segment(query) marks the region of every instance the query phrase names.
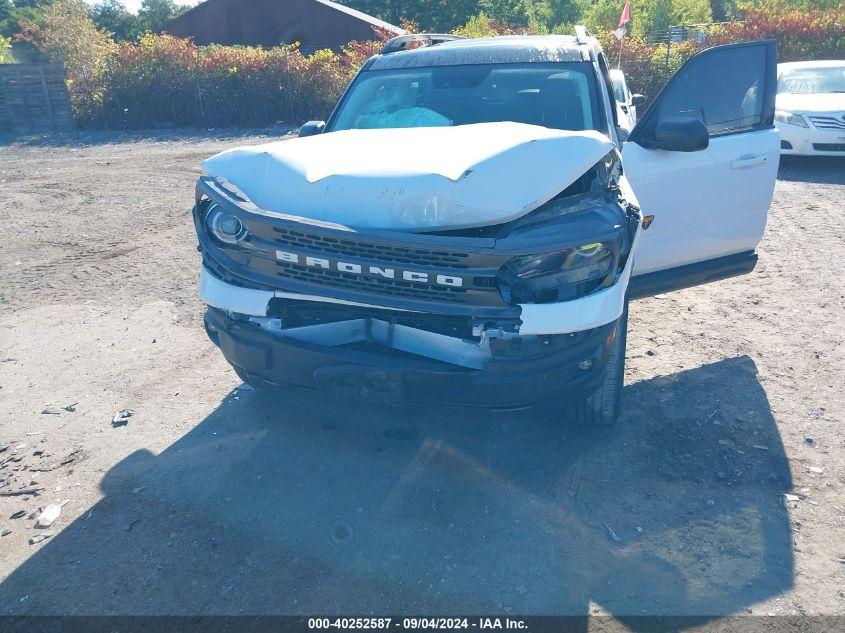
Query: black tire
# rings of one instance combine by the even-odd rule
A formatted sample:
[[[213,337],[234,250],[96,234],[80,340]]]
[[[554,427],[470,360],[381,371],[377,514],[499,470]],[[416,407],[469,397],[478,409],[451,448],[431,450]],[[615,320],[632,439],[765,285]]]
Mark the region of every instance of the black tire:
[[[625,364],[625,357],[627,338],[628,304],[627,299],[623,311],[617,325],[616,336],[612,345],[604,379],[600,387],[585,400],[569,405],[567,413],[569,418],[580,424],[599,426],[610,426],[614,424],[621,414]]]

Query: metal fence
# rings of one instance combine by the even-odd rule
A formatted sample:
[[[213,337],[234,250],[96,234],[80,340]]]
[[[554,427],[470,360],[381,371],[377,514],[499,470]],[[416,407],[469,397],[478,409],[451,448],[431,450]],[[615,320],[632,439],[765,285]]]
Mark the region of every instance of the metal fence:
[[[66,130],[73,127],[73,117],[65,79],[65,69],[62,63],[45,63],[43,64],[0,64],[0,131],[23,133],[46,131]]]

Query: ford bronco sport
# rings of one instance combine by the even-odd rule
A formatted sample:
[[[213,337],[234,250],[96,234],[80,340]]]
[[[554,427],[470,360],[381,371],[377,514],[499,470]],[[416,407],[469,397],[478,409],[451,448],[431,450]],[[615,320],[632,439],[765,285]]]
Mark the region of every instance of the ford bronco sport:
[[[193,212],[202,258],[200,294],[207,306],[205,330],[244,382],[261,387],[292,385],[313,389],[328,398],[356,398],[384,403],[425,402],[520,407],[550,399],[565,406],[574,418],[593,423],[612,423],[620,413],[629,300],[747,273],[753,269],[772,194],[779,156],[779,139],[773,125],[776,79],[776,48],[770,40],[709,48],[687,61],[655,99],[629,135],[618,126],[608,64],[599,44],[582,26],[574,36],[514,36],[472,40],[436,35],[399,35],[363,65],[326,122],[307,122],[296,139],[225,151],[204,162]]]

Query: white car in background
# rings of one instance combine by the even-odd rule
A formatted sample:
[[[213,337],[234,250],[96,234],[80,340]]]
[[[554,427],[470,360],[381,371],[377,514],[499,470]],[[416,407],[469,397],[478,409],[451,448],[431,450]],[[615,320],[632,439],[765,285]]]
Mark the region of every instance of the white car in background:
[[[810,61],[779,64],[775,122],[781,136],[781,154],[800,155],[822,155],[845,156],[845,61]]]
[[[623,71],[619,69],[612,69],[609,72],[616,104],[617,118],[620,127],[630,132],[636,124],[637,120],[637,106],[645,104],[646,98],[642,95],[636,94],[632,94],[629,89]]]

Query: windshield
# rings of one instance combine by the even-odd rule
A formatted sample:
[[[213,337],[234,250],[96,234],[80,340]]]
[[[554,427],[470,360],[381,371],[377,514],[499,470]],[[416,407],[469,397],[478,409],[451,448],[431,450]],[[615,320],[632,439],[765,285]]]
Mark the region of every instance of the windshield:
[[[450,126],[486,122],[513,121],[566,130],[604,129],[598,114],[593,69],[589,62],[568,63],[488,64],[364,71],[360,73],[341,103],[329,126],[331,131],[351,129]]]
[[[840,67],[826,67],[806,68],[790,70],[781,75],[778,82],[778,93],[805,94],[832,93],[845,93],[845,66]]]

